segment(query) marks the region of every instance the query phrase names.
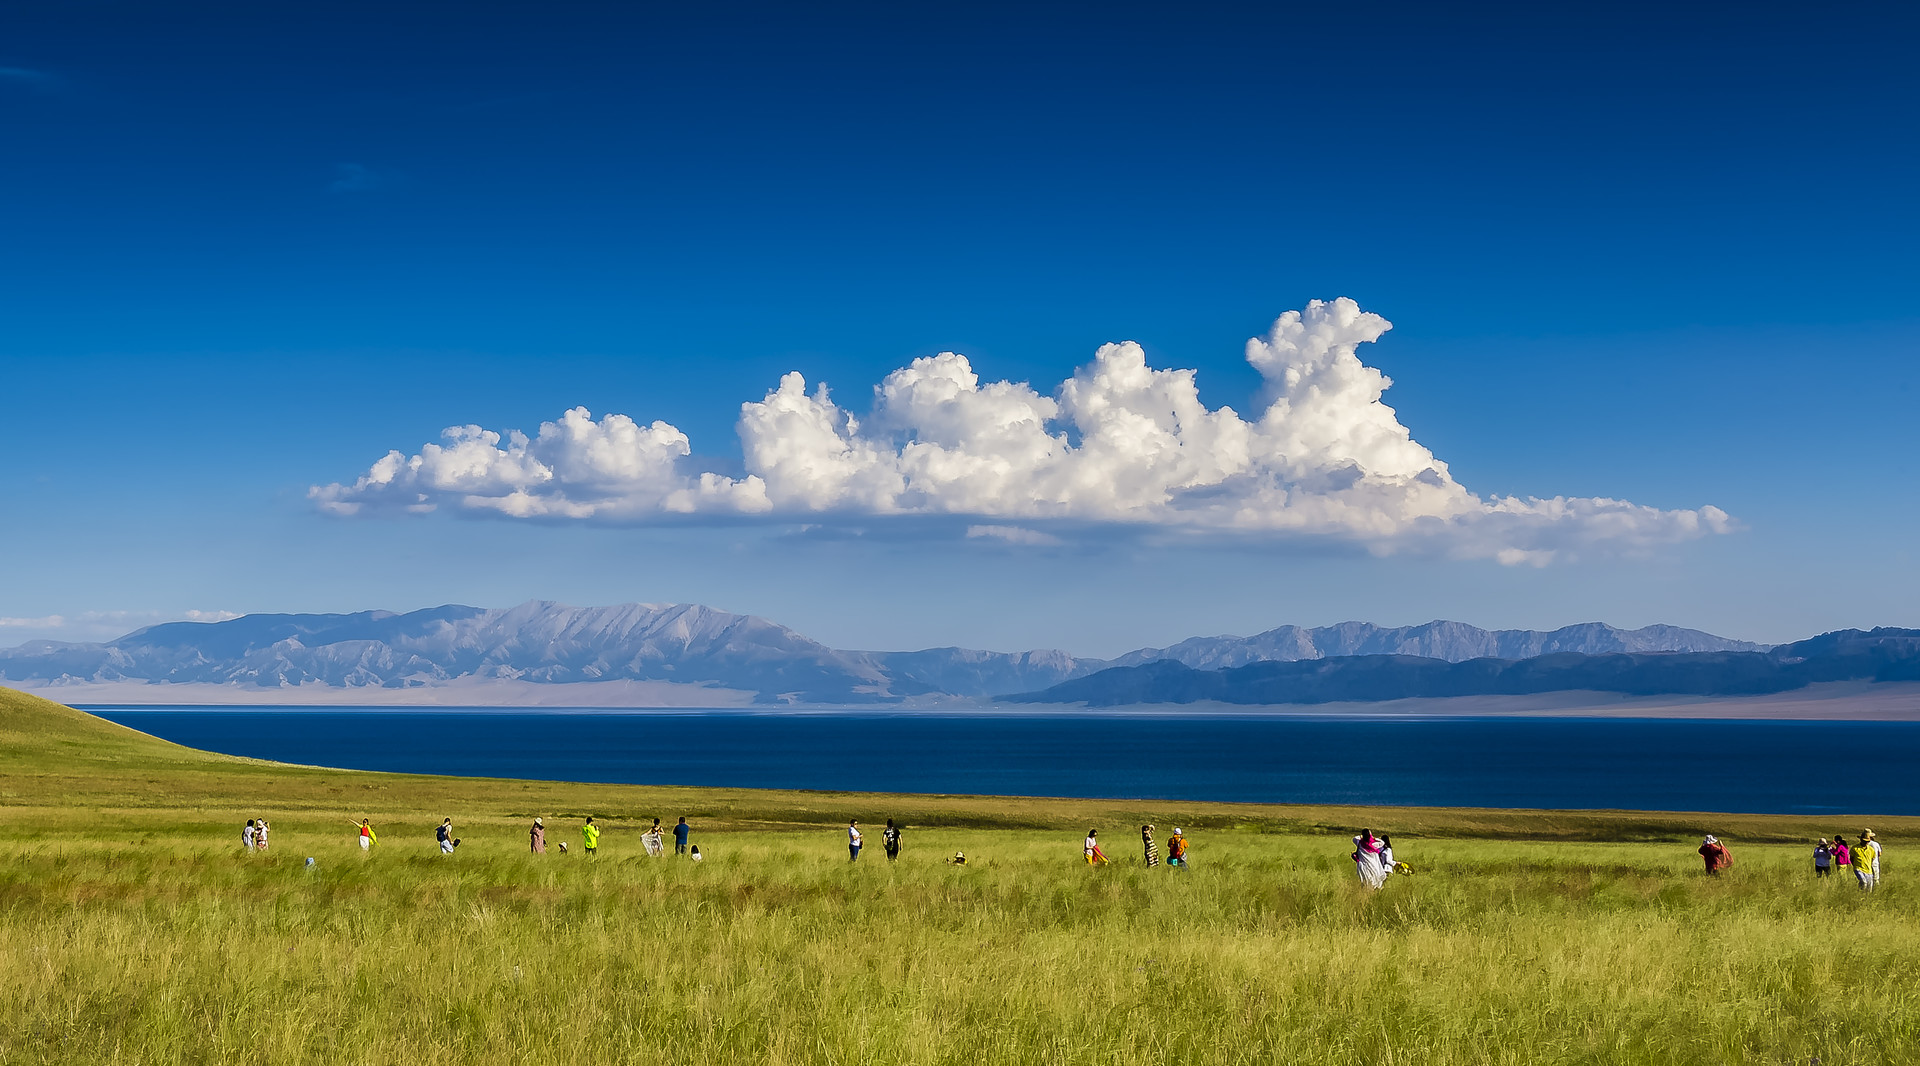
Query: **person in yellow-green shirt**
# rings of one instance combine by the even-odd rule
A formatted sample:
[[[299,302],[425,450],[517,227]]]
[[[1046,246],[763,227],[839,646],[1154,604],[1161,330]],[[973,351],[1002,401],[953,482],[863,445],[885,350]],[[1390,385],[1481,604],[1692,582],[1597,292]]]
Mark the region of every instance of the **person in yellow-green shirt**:
[[[1851,864],[1861,889],[1871,891],[1875,888],[1876,880],[1872,866],[1873,860],[1873,853],[1866,836],[1861,836],[1859,845],[1851,850]]]
[[[585,852],[589,857],[596,853],[600,832],[592,817],[588,817],[582,829]]]

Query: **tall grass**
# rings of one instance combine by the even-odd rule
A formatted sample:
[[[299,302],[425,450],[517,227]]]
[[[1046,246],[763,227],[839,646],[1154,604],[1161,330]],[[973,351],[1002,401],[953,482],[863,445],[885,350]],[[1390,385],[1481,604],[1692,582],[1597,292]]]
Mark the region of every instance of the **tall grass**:
[[[266,857],[179,839],[123,844],[45,839],[13,843],[0,876],[0,1062],[199,1063],[773,1062],[778,1063],[1176,1063],[1903,1062],[1920,1055],[1914,999],[1920,947],[1913,895],[1898,876],[1870,898],[1844,882],[1814,883],[1800,848],[1742,847],[1732,875],[1709,881],[1683,846],[1402,840],[1420,872],[1369,894],[1354,880],[1343,840],[1228,831],[1197,836],[1192,870],[1082,866],[1075,836],[1033,831],[916,830],[897,865],[872,850],[850,865],[834,831],[710,834],[704,863],[642,857],[631,837],[597,858],[523,855],[507,829],[470,835],[454,857],[389,844],[364,859],[343,831],[284,831]],[[961,869],[941,861],[959,847],[975,862]]]
[[[1804,837],[1858,829],[1860,819],[1595,812],[1408,810],[677,789],[433,778],[281,766],[195,753],[23,695],[0,693],[0,1064],[871,1063],[1898,1063],[1920,1061],[1920,898],[1895,864],[1880,893],[1812,879]],[[1346,859],[1353,825],[1388,826],[1417,873],[1367,893]],[[1140,822],[1177,823],[1194,838],[1191,870],[1143,869],[1126,843]],[[642,857],[637,832],[654,815],[690,814],[707,862]],[[605,827],[601,856],[525,854],[524,827],[536,813],[570,843],[587,812]],[[907,852],[893,865],[871,846],[857,865],[845,861],[844,823],[907,821]],[[1738,863],[1727,877],[1705,879],[1692,849],[1703,829],[1731,839]],[[1115,842],[1113,867],[1083,866],[1078,842],[1089,824]],[[242,854],[239,825],[264,813],[276,826],[269,854]],[[1920,821],[1874,818],[1898,862]],[[450,813],[464,844],[453,857],[436,853],[431,828]],[[348,820],[372,815],[384,845],[363,857]]]

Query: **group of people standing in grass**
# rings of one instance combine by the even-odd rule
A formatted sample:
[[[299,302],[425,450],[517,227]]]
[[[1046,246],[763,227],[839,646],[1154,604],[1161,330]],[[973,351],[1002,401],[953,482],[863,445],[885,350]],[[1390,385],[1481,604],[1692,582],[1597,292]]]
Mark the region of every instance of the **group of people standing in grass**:
[[[659,857],[665,854],[665,830],[657,816],[641,835],[643,849],[649,857]],[[683,815],[672,830],[675,841],[675,853],[688,856],[696,862],[702,859],[698,846],[689,844],[691,828]],[[581,826],[583,851],[589,856],[597,855],[602,831],[590,815]],[[536,817],[529,829],[530,853],[538,855],[547,854],[546,831],[543,818]],[[560,852],[567,853],[567,842],[561,841],[556,843]]]
[[[1168,840],[1168,852],[1167,865],[1171,868],[1185,868],[1187,864],[1188,842],[1183,830],[1176,826]],[[1105,865],[1110,861],[1097,839],[1097,828],[1090,828],[1083,842],[1083,857],[1087,865]],[[1150,868],[1161,865],[1159,848],[1155,838],[1156,827],[1150,823],[1141,827],[1144,864]]]
[[[1860,889],[1873,892],[1882,879],[1881,868],[1882,846],[1870,829],[1863,829],[1855,844],[1849,845],[1845,837],[1837,834],[1830,843],[1827,838],[1819,838],[1814,847],[1815,877],[1828,877],[1835,867],[1852,869]]]

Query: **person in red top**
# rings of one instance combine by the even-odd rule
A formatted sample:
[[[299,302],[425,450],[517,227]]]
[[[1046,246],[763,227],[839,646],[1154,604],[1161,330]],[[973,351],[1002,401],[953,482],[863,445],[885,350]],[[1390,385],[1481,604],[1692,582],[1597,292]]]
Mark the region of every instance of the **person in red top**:
[[[1731,852],[1714,836],[1708,835],[1704,839],[1699,851],[1705,863],[1705,872],[1709,875],[1717,875],[1732,865]]]

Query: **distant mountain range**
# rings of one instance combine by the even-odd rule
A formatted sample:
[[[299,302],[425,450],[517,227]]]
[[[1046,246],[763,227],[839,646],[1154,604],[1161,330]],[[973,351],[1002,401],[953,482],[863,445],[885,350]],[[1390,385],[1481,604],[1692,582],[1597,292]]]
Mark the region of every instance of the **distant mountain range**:
[[[107,643],[34,642],[0,652],[0,683],[77,684],[113,682],[207,684],[259,689],[305,686],[400,689],[426,687],[461,679],[501,679],[541,684],[622,680],[689,684],[744,692],[764,703],[890,703],[920,697],[982,697],[1046,689],[1107,670],[1167,661],[1192,670],[1356,656],[1417,656],[1429,661],[1458,662],[1482,658],[1527,659],[1543,655],[1763,652],[1763,646],[1666,625],[1628,631],[1593,622],[1552,631],[1488,631],[1451,621],[1391,629],[1355,622],[1314,629],[1286,626],[1249,637],[1197,637],[1166,648],[1140,649],[1110,661],[1045,650],[1007,653],[957,648],[888,652],[835,650],[766,619],[695,605],[629,604],[585,609],[536,600],[507,610],[450,605],[407,613],[252,615],[217,623],[171,623],[149,627]]]
[[[1214,670],[1199,670],[1170,659],[1112,668],[1035,693],[1002,697],[1010,702],[1083,704],[1091,706],[1209,702],[1251,705],[1301,704],[1469,696],[1528,695],[1576,690],[1637,695],[1751,696],[1795,690],[1814,683],[1841,681],[1920,681],[1920,630],[1878,628],[1869,632],[1847,630],[1761,651],[1680,653],[1548,654],[1524,659],[1480,658],[1459,662],[1405,655],[1361,655],[1305,661],[1269,661]]]

